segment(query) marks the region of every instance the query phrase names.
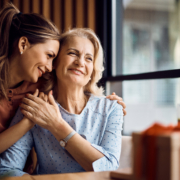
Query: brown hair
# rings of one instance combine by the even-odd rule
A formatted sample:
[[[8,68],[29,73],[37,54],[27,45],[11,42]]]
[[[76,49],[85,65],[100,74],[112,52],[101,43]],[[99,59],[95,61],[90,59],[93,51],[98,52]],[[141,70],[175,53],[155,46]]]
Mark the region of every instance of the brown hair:
[[[88,92],[98,96],[103,96],[103,93],[104,91],[102,87],[98,87],[97,85],[98,81],[102,78],[102,74],[104,70],[103,61],[104,61],[103,50],[103,49],[99,40],[97,36],[91,29],[85,28],[76,28],[69,30],[62,34],[61,33],[60,46],[60,51],[63,46],[70,38],[75,37],[80,37],[89,39],[92,43],[94,47],[95,52],[94,57],[94,63],[93,72],[91,76],[91,80],[88,82],[84,88],[84,92]],[[53,89],[54,93],[54,97],[56,98],[58,93],[56,87],[57,78],[56,77],[55,71],[54,69],[51,73],[46,75],[46,79],[50,79],[47,83],[45,86],[44,90],[47,92],[48,90]],[[57,60],[58,62],[58,58],[55,59],[54,63],[55,65]]]
[[[7,91],[9,83],[8,77],[9,69],[9,58],[13,53],[17,46],[19,39],[23,36],[27,37],[30,44],[35,45],[33,44],[43,43],[50,39],[57,40],[61,39],[60,38],[59,30],[50,21],[46,19],[42,16],[38,14],[33,13],[25,14],[20,13],[20,12],[12,3],[8,3],[0,12],[0,99],[5,97],[6,99],[7,97]]]

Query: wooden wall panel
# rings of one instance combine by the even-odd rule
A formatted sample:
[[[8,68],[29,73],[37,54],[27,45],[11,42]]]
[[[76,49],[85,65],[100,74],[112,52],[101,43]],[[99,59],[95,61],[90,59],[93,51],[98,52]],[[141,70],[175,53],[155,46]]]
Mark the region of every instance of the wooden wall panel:
[[[76,0],[76,13],[75,11],[76,15],[76,27],[84,27],[84,7],[83,9],[84,5],[84,0]]]
[[[36,13],[40,13],[40,0],[32,0],[32,12]]]
[[[94,30],[95,32],[95,0],[88,0],[88,6],[87,4],[88,8],[88,16],[87,14],[88,22],[88,27]]]
[[[28,13],[30,12],[41,13],[47,18],[52,20],[60,30],[62,32],[70,28],[75,27],[88,27],[94,30],[95,30],[95,4],[97,0],[0,0],[0,9],[7,2],[11,1],[16,7],[22,11],[22,13]]]
[[[23,3],[23,13],[30,13],[30,0],[24,0]]]
[[[14,0],[12,1],[15,6],[19,9],[20,8],[20,4],[19,0]]]
[[[65,9],[64,19],[65,17],[64,22],[64,30],[68,30],[68,29],[73,27],[72,12],[73,11],[72,4],[72,0],[65,0],[64,7],[65,5],[64,9]]]
[[[61,4],[62,4],[61,0],[54,0],[53,7],[53,20],[56,25],[60,31],[61,29],[62,31],[62,24],[61,26],[62,18],[61,13],[62,15],[61,8]]]
[[[51,12],[50,5],[50,0],[43,0],[43,4],[42,2],[43,6],[42,9],[42,13],[46,18],[50,19],[50,10]]]

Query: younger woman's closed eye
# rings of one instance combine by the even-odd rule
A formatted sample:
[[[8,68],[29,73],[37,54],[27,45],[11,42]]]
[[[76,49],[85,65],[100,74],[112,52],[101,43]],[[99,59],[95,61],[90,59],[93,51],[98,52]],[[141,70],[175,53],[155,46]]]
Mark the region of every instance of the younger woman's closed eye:
[[[53,58],[53,55],[52,54],[48,54],[48,58]]]

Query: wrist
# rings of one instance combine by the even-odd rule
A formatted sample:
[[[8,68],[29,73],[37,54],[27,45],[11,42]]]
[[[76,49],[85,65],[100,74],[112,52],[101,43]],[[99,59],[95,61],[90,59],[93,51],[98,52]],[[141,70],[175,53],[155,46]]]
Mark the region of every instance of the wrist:
[[[74,129],[67,137],[61,140],[60,141],[60,145],[65,148],[67,145],[67,144],[72,137],[76,134],[76,132]]]
[[[21,123],[22,123],[26,126],[30,128],[31,128],[36,124],[34,122],[25,117],[23,117],[22,121],[21,119]]]
[[[51,130],[51,132],[55,137],[55,138],[59,141],[65,138],[74,130],[67,122],[62,119],[63,120],[54,127],[56,128],[53,128],[53,133]]]

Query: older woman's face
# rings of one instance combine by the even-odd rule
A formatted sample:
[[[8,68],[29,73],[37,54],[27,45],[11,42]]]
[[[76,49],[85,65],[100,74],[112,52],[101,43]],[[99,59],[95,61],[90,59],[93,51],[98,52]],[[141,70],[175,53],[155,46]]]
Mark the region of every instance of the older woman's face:
[[[94,47],[91,41],[85,38],[77,37],[72,37],[74,38],[70,38],[61,48],[61,49],[57,58],[56,69],[56,74],[59,81],[66,83],[75,83],[75,84],[80,86],[84,86],[89,82],[91,75],[93,71],[94,51]]]

